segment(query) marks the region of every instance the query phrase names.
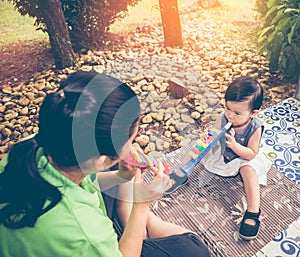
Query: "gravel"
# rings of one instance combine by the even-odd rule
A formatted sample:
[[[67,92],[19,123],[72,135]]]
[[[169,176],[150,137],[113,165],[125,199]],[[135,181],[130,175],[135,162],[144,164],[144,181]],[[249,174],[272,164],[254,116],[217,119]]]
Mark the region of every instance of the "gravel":
[[[182,31],[184,40],[184,46],[180,48],[164,47],[162,30],[160,26],[147,25],[138,27],[124,42],[116,42],[114,50],[106,49],[88,52],[81,56],[78,66],[61,70],[52,69],[47,70],[34,77],[29,81],[13,87],[6,85],[2,86],[0,93],[0,158],[7,152],[10,145],[31,134],[38,132],[37,121],[40,105],[46,95],[56,90],[60,82],[76,70],[93,70],[106,73],[127,83],[137,94],[140,100],[143,111],[147,113],[142,118],[139,134],[135,141],[143,148],[146,153],[152,153],[156,158],[185,145],[196,139],[212,125],[217,116],[223,109],[223,97],[227,86],[235,77],[248,75],[255,77],[259,80],[266,92],[264,108],[293,95],[295,91],[295,84],[275,84],[277,75],[271,74],[268,70],[268,63],[264,56],[258,54],[258,46],[243,40],[243,36],[233,25],[231,33],[225,33],[226,29],[220,21],[214,22],[208,17],[203,16],[203,13],[196,11],[197,6],[190,4],[181,9],[183,20],[188,19],[184,24]],[[170,95],[170,82],[173,78],[177,79],[189,93],[181,98],[175,98]]]

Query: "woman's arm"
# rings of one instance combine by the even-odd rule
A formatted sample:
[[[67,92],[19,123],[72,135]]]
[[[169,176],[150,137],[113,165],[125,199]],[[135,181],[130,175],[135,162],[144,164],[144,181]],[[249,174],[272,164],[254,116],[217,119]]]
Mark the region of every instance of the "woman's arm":
[[[123,183],[128,182],[128,180],[123,178],[120,175],[119,177],[119,172],[117,169],[116,171],[102,172],[97,173],[97,179],[101,189],[101,191],[104,191],[112,187]]]
[[[132,209],[132,210],[122,236],[119,242],[119,248],[122,253],[124,257],[140,257],[142,249],[142,245],[143,243],[146,226],[149,213],[149,207],[150,203],[146,202],[142,202],[138,203],[134,203]]]
[[[97,175],[97,179],[101,189],[101,191],[104,191],[112,187],[129,181],[132,180],[136,173],[136,169],[134,169],[127,164],[123,162],[119,162],[119,169],[114,171],[102,172],[98,172]]]
[[[119,247],[124,257],[140,257],[142,249],[143,241],[149,213],[149,207],[152,201],[158,197],[162,195],[162,193],[170,187],[170,181],[169,177],[163,174],[163,165],[159,162],[159,168],[152,182],[144,184],[141,170],[137,169],[135,178],[134,182],[133,199],[133,206],[126,226],[123,234],[119,242]]]

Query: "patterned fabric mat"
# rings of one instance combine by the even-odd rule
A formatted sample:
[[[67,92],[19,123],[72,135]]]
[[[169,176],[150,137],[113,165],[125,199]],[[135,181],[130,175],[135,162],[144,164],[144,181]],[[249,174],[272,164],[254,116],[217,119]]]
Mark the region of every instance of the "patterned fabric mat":
[[[290,98],[262,111],[262,112],[257,116],[265,122],[265,132],[262,141],[261,148],[273,162],[274,166],[289,179],[298,185],[300,185],[300,108],[300,101],[294,98]],[[256,253],[253,257],[300,257],[300,215],[299,218],[289,225],[289,227],[281,232],[270,242]]]
[[[287,229],[283,231],[277,236],[269,243],[257,252],[253,257],[299,257],[300,255],[300,218],[299,218],[291,224],[289,226]]]
[[[278,104],[268,108],[261,112],[258,116],[265,124],[265,129],[261,147],[266,155],[272,160],[275,167],[286,176],[300,186],[300,101],[293,98],[289,98]]]
[[[229,178],[225,178],[210,174],[205,171],[203,166],[200,163],[191,174],[188,183],[171,194],[163,197],[152,204],[152,211],[164,219],[183,225],[191,229],[201,236],[208,245],[213,256],[240,257],[252,256],[276,236],[299,216],[300,212],[300,191],[298,186],[273,167],[268,171],[268,181],[269,185],[266,187],[261,187],[261,208],[265,218],[262,223],[258,239],[249,242],[239,239],[238,234],[239,225],[237,223],[241,221],[244,212],[246,208],[246,200],[244,194],[243,185],[239,176]],[[166,156],[165,160],[173,168],[178,167],[178,160],[182,159],[188,151],[180,149]],[[207,178],[208,184],[203,183]]]
[[[213,256],[252,257],[300,257],[300,192],[299,188],[300,182],[300,172],[299,168],[300,162],[300,101],[290,98],[263,111],[257,116],[265,122],[265,130],[261,146],[264,153],[273,161],[273,165],[268,174],[268,187],[261,187],[261,209],[265,215],[258,238],[249,242],[238,239],[239,222],[246,207],[246,202],[242,183],[239,176],[232,178],[224,178],[204,172],[204,168],[200,163],[193,172],[187,184],[173,193],[155,202],[152,206],[153,212],[167,220],[183,225],[197,232],[208,244]],[[167,155],[164,159],[173,168],[177,168],[188,151],[188,148],[178,150]]]

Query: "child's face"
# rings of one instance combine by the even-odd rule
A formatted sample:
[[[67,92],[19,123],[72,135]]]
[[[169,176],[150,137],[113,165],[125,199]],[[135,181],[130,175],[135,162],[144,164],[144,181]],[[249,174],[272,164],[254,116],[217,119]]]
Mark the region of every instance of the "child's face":
[[[248,100],[240,102],[226,101],[225,105],[225,109],[224,113],[227,120],[233,124],[233,127],[241,127],[248,124],[249,121],[256,115],[256,111],[251,111],[250,107],[249,106],[249,100]]]

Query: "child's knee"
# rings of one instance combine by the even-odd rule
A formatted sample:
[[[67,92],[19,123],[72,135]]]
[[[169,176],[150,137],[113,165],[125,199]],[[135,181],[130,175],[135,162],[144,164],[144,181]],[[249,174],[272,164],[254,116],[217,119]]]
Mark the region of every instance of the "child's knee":
[[[252,174],[256,174],[256,172],[251,166],[248,165],[242,166],[239,171],[243,177],[243,174],[247,173],[247,174],[251,173]]]

